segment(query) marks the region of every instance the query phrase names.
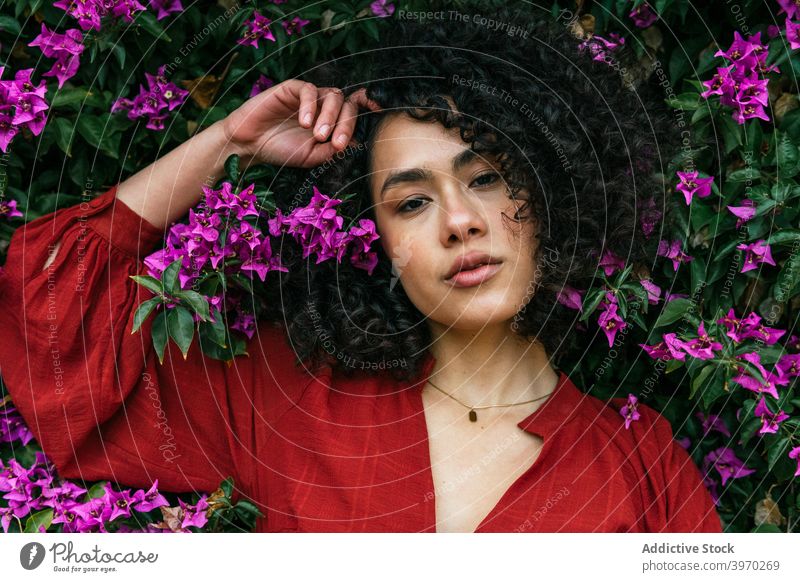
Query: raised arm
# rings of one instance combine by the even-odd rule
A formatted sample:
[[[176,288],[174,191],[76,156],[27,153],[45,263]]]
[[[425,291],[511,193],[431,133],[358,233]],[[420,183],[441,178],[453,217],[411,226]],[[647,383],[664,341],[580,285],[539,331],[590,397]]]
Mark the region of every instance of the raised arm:
[[[118,185],[117,197],[136,213],[158,228],[163,228],[186,214],[201,198],[201,184],[213,185],[222,174],[223,165],[228,156],[234,153],[240,155],[243,169],[254,163],[308,167],[319,165],[351,142],[359,107],[376,110],[378,105],[366,99],[364,90],[359,90],[346,99],[340,90],[333,88],[319,88],[310,83],[292,79],[272,87],[250,99],[226,118],[215,123],[144,169]]]

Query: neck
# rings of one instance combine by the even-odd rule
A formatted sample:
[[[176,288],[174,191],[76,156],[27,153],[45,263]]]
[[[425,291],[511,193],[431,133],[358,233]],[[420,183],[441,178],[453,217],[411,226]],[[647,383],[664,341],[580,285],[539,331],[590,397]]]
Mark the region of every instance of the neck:
[[[431,321],[433,340],[431,351],[437,361],[429,377],[440,388],[471,406],[503,404],[533,399],[549,393],[556,385],[558,374],[552,367],[541,343],[537,341],[530,342],[520,337],[510,329],[509,322],[495,326],[487,326],[479,331],[467,331],[443,327]]]

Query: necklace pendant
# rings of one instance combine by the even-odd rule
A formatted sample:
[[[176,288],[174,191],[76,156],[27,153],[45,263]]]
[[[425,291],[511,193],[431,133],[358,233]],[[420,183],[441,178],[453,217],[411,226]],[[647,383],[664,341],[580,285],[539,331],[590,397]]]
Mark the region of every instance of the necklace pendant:
[[[476,422],[477,420],[477,415],[476,411],[471,409],[469,412],[469,420],[472,422]]]

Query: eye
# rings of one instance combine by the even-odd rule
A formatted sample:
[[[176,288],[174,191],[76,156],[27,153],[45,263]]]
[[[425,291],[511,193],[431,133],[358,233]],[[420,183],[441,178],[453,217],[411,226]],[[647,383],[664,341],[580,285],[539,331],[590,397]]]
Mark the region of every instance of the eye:
[[[411,199],[405,202],[398,207],[398,211],[402,213],[407,213],[418,209],[421,206],[416,206],[412,207],[411,204],[416,203],[421,203],[425,200],[417,198],[418,199]]]
[[[487,172],[478,176],[473,180],[473,184],[483,180],[484,181],[477,186],[486,186],[494,184],[500,177],[499,173],[493,172]],[[487,181],[486,179],[490,179]]]

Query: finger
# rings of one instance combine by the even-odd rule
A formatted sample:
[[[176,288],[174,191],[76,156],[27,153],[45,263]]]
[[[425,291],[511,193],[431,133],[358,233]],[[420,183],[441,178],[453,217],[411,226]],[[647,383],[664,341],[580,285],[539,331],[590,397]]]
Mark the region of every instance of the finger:
[[[353,135],[358,114],[358,106],[354,101],[347,100],[343,104],[336,123],[333,134],[332,142],[337,149],[344,148],[348,143],[351,136]]]
[[[365,88],[361,88],[349,96],[347,100],[354,102],[360,107],[368,109],[372,111],[380,111],[381,109],[380,105],[373,100],[367,97]]]
[[[341,108],[344,101],[344,97],[340,90],[335,91],[331,90],[326,91],[320,90],[325,93],[323,100],[322,106],[313,131],[315,137],[320,140],[325,141],[329,136],[338,117]]]
[[[317,109],[318,88],[312,83],[304,83],[300,90],[300,103],[298,115],[298,121],[302,127],[309,128],[312,126]]]

